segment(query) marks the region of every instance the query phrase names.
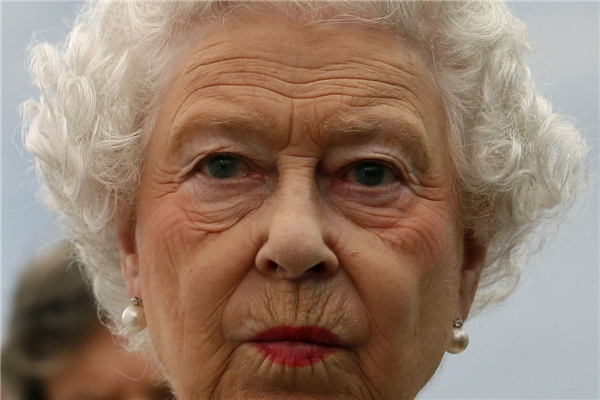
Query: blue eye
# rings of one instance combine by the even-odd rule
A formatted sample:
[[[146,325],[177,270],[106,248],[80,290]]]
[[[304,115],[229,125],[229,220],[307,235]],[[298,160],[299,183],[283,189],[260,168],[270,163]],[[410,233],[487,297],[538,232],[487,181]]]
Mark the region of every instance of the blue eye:
[[[350,172],[351,178],[354,181],[362,185],[369,186],[376,186],[394,181],[396,178],[393,172],[383,163],[375,161],[366,161],[356,164]]]
[[[221,179],[225,179],[235,177],[238,173],[240,169],[240,160],[233,156],[225,154],[218,154],[220,155],[215,155],[209,158],[207,165],[208,174],[215,178]]]

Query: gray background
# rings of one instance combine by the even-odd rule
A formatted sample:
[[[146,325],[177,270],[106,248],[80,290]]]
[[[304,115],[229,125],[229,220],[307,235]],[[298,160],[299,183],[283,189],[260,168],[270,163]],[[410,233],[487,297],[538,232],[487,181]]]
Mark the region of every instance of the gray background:
[[[438,373],[421,394],[419,398],[498,398],[599,399],[599,188],[598,181],[599,97],[599,3],[518,2],[510,4],[516,14],[527,23],[536,54],[527,57],[536,80],[553,100],[558,111],[570,116],[589,141],[591,182],[585,198],[577,204],[577,215],[562,226],[557,238],[527,266],[517,292],[499,308],[469,320],[465,326],[471,337],[470,347],[461,355],[446,357]],[[3,332],[8,319],[13,288],[21,266],[59,236],[59,231],[52,223],[52,218],[35,200],[36,177],[31,168],[31,157],[21,151],[18,105],[31,96],[39,95],[29,83],[25,50],[34,32],[52,43],[64,40],[74,19],[76,4],[56,2],[4,2],[2,6],[2,311]]]

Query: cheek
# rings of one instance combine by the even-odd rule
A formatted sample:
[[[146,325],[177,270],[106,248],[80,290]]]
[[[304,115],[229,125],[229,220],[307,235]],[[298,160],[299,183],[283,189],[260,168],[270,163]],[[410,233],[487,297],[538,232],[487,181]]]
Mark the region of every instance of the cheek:
[[[438,290],[452,292],[455,285],[449,284],[448,280],[458,282],[462,260],[462,234],[458,214],[449,203],[434,204],[423,201],[411,207],[410,211],[393,218],[370,215],[371,227],[358,226],[346,220],[340,224],[346,246],[351,249],[348,257],[341,263],[356,264],[357,268],[351,268],[351,272],[362,274],[354,280],[358,286],[364,286],[365,290],[378,287],[377,282],[390,285],[390,295],[415,287],[423,287],[424,294]],[[359,266],[367,264],[373,266],[367,269]]]
[[[190,199],[187,192],[183,190],[162,196],[145,196],[148,200],[138,206],[138,250],[140,266],[140,279],[150,334],[158,354],[172,379],[181,382],[183,376],[189,377],[185,370],[201,359],[203,363],[197,376],[206,377],[221,369],[229,353],[223,338],[222,321],[225,306],[248,270],[254,265],[254,256],[257,251],[252,240],[254,230],[251,223],[243,221],[226,230],[221,229],[218,222],[228,222],[222,219],[215,223],[197,210],[194,199]],[[219,214],[215,210],[214,219]]]
[[[381,328],[379,332],[385,332],[391,337],[396,336],[398,327],[414,327],[413,331],[436,320],[442,310],[444,314],[455,305],[455,301],[458,291],[460,264],[458,252],[451,249],[450,243],[445,243],[440,247],[429,247],[429,243],[433,244],[439,241],[435,238],[412,246],[409,251],[404,251],[407,245],[418,240],[412,236],[420,235],[406,226],[393,230],[402,235],[394,236],[395,240],[391,240],[392,232],[376,234],[359,231],[351,233],[346,229],[346,240],[354,250],[342,262],[352,279],[373,323]]]
[[[452,212],[422,204],[414,207],[411,214],[397,220],[393,226],[370,230],[347,226],[340,230],[345,232],[344,241],[351,250],[342,261],[356,286],[361,300],[366,308],[371,328],[371,341],[359,354],[361,364],[367,366],[366,373],[375,379],[388,371],[397,371],[397,377],[389,384],[404,388],[413,387],[417,390],[424,385],[435,371],[445,350],[446,336],[451,330],[451,322],[456,309],[462,253],[457,219]]]

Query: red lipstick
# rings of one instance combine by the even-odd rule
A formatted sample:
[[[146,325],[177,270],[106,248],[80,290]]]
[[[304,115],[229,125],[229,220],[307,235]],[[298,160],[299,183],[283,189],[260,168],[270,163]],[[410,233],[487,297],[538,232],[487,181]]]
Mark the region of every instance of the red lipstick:
[[[329,355],[339,350],[339,347],[341,342],[338,336],[325,328],[310,326],[293,327],[287,326],[281,326],[268,329],[256,335],[253,340],[253,344],[261,354],[270,360],[278,364],[293,367],[305,367],[321,361]]]

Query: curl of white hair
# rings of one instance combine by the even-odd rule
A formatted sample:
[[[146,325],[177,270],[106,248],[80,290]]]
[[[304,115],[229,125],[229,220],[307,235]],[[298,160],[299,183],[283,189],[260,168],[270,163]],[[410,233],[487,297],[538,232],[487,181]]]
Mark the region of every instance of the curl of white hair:
[[[135,207],[136,193],[143,165],[143,151],[150,135],[160,92],[198,25],[223,20],[234,21],[237,14],[252,12],[277,12],[310,24],[345,22],[367,24],[391,31],[414,46],[429,63],[443,98],[450,126],[448,139],[461,185],[464,223],[477,239],[491,243],[474,308],[502,300],[516,287],[522,263],[541,245],[543,235],[535,234],[541,224],[563,216],[585,185],[586,146],[576,129],[562,117],[552,112],[551,104],[536,91],[521,54],[529,49],[523,23],[512,16],[505,5],[497,2],[339,1],[228,2],[222,1],[182,2],[90,2],[81,11],[65,45],[36,44],[31,50],[31,73],[42,94],[39,101],[29,100],[22,105],[26,147],[36,158],[37,171],[43,183],[41,192],[49,208],[59,213],[70,232],[82,263],[88,268],[96,296],[114,322],[113,329],[125,337],[129,336],[119,321],[121,311],[128,306],[128,296],[122,275],[113,219],[118,207]],[[148,347],[148,334],[137,334],[128,338],[132,347]]]

